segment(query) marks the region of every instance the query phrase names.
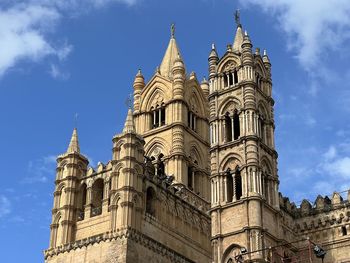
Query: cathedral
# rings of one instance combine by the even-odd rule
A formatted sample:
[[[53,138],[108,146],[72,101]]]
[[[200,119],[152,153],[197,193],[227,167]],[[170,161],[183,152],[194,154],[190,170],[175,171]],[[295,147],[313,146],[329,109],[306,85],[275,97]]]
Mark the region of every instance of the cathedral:
[[[250,37],[241,24],[236,12],[236,28],[231,41],[222,57],[218,55],[215,45],[211,47],[208,59],[208,79],[197,80],[196,73],[188,73],[175,37],[175,29],[172,25],[170,40],[160,65],[150,80],[145,81],[141,71],[137,72],[133,85],[133,104],[129,109],[122,132],[112,137],[112,158],[107,164],[99,163],[97,167],[90,167],[88,159],[80,152],[77,129],[74,129],[67,151],[57,157],[57,164],[49,248],[44,253],[45,263],[154,263],[212,263],[257,262],[286,263],[303,262],[350,263],[350,191],[345,199],[337,191],[330,197],[318,196],[314,203],[304,200],[299,207],[279,192],[279,179],[274,138],[275,127],[274,116],[274,101],[272,97],[271,63],[266,51],[254,50]]]

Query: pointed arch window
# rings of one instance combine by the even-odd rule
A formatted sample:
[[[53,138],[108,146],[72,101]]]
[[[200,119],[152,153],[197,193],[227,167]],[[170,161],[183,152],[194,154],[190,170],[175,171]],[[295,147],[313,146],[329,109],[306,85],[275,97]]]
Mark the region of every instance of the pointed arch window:
[[[191,111],[189,111],[188,114],[188,127],[194,131],[196,131],[197,127],[197,118],[196,114]]]

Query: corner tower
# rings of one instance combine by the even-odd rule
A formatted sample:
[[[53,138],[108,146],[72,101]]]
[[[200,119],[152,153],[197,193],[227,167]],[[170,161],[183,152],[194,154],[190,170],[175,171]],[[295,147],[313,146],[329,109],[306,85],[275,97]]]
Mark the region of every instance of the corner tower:
[[[155,164],[159,163],[159,169],[163,169],[167,175],[174,175],[176,182],[184,185],[205,200],[209,201],[209,143],[208,104],[206,95],[208,86],[205,81],[200,85],[194,72],[187,76],[184,62],[180,53],[175,37],[175,29],[172,25],[171,37],[163,59],[152,78],[145,85],[144,78],[139,70],[134,82],[134,113],[136,130],[145,140],[145,154],[152,159]]]
[[[262,262],[266,255],[257,250],[276,244],[278,235],[277,218],[279,211],[278,192],[277,155],[274,144],[274,125],[273,108],[274,102],[271,96],[271,66],[266,52],[261,56],[259,49],[252,53],[252,44],[247,33],[243,34],[243,30],[239,20],[239,14],[236,13],[237,26],[233,44],[228,45],[225,53],[220,59],[214,44],[209,56],[209,85],[210,129],[211,187],[211,202],[212,234],[213,256],[214,262],[235,262],[235,256],[239,255],[243,247],[249,252],[243,257],[250,262]]]

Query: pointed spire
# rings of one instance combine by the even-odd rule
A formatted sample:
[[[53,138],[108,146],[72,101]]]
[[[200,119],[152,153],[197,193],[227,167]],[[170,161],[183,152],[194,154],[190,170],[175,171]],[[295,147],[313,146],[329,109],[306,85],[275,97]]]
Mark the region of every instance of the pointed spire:
[[[74,153],[72,152],[80,153],[79,141],[78,140],[77,130],[78,129],[74,128],[72,136],[67,150],[67,153]]]
[[[240,52],[241,52],[241,46],[243,42],[243,33],[241,25],[239,24],[237,27],[235,36],[233,44],[233,51]]]
[[[175,39],[175,28],[174,24],[172,24],[171,29],[171,37],[169,43],[162,61],[160,67],[160,74],[165,77],[172,77],[172,69],[175,61],[178,56],[182,57],[181,56],[180,52]]]
[[[135,127],[134,122],[132,109],[130,108],[129,108],[127,116],[123,130],[123,133],[135,133]]]

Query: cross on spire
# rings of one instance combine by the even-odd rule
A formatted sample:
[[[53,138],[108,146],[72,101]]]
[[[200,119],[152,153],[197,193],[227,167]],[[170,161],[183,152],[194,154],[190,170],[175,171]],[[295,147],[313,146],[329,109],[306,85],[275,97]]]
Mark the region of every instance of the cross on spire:
[[[238,8],[235,12],[235,21],[238,27],[241,26],[240,17],[240,11]]]
[[[174,38],[175,36],[175,25],[173,22],[171,25],[171,37]]]

